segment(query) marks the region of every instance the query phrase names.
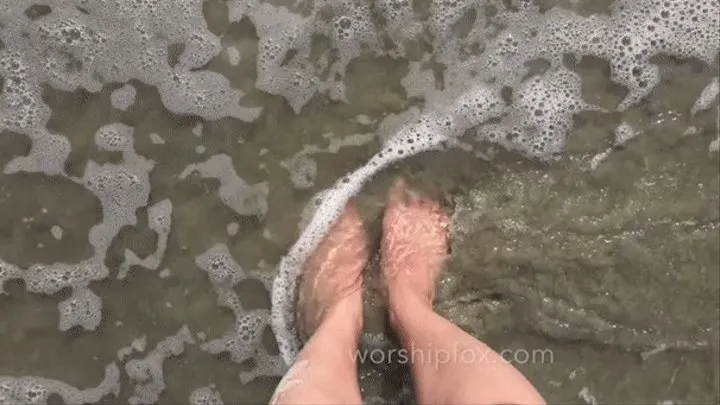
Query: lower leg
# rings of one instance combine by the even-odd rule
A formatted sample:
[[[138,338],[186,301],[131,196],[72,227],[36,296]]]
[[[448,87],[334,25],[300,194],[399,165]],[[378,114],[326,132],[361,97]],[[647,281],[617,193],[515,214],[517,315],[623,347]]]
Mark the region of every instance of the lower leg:
[[[533,404],[543,404],[544,400],[524,376],[499,354],[432,310],[431,304],[413,292],[396,288],[390,298],[390,313],[392,325],[398,336],[412,363],[411,367],[415,379],[418,402],[424,404]]]
[[[438,204],[409,190],[403,181],[399,181],[391,188],[383,220],[382,267],[388,286],[388,300],[391,323],[409,357],[416,386],[417,396],[420,403],[441,404],[543,404],[544,400],[522,374],[491,349],[433,311],[432,306],[435,284],[448,253],[448,239],[447,230],[450,219],[440,209]]]
[[[362,306],[360,294],[355,294],[340,302],[325,315],[322,322],[303,348],[294,365],[277,388],[271,404],[294,404],[298,405],[317,404],[361,404],[362,402],[357,381],[357,372],[354,355],[357,350],[359,335],[362,328]]]
[[[277,387],[270,404],[362,404],[358,383],[355,357],[362,327],[362,271],[367,261],[367,239],[359,213],[351,203],[304,265],[298,290],[297,315],[298,328],[307,341],[294,364]]]

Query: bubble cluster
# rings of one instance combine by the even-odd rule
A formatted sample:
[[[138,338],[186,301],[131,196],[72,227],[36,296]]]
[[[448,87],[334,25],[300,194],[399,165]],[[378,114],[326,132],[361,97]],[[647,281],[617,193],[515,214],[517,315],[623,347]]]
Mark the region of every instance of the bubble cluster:
[[[101,313],[102,305],[101,299],[89,289],[85,287],[74,288],[71,296],[58,304],[58,309],[60,314],[59,327],[60,331],[66,331],[75,326],[79,326],[86,330],[95,330],[101,322],[102,317]]]
[[[110,96],[111,105],[115,108],[124,111],[128,109],[135,102],[136,92],[135,88],[128,84],[127,84],[113,91]]]
[[[132,251],[126,248],[124,262],[119,266],[117,279],[123,279],[127,276],[129,269],[133,266],[140,266],[152,270],[158,270],[166,251],[172,222],[172,204],[169,199],[165,199],[148,208],[148,227],[157,234],[157,246],[155,251],[142,260]]]
[[[133,128],[121,123],[114,123],[112,124],[107,124],[96,131],[95,136],[95,143],[100,150],[116,152],[127,152],[133,150]]]
[[[221,50],[219,38],[209,32],[202,14],[202,0],[190,0],[175,2],[137,2],[128,0],[113,2],[83,2],[56,0],[42,12],[26,12],[34,7],[31,1],[4,2],[0,19],[2,48],[0,46],[0,76],[5,78],[0,96],[0,130],[7,129],[27,135],[32,142],[30,154],[13,159],[5,168],[6,174],[19,171],[42,172],[51,175],[63,174],[64,163],[70,152],[70,144],[64,136],[51,133],[44,126],[51,112],[41,97],[43,82],[63,91],[73,91],[81,87],[91,92],[99,92],[105,82],[125,83],[132,79],[158,87],[163,102],[170,111],[179,114],[194,114],[210,119],[230,117],[251,121],[257,118],[260,108],[240,106],[242,92],[231,87],[226,79],[219,73],[193,70],[205,65]],[[132,104],[134,90],[126,86],[111,94],[113,105],[122,110]],[[167,48],[174,44],[184,44],[183,50],[174,66],[169,66]]]
[[[398,53],[403,55],[407,53],[404,48],[404,44],[417,38],[423,31],[423,25],[416,17],[412,0],[377,0],[373,2],[373,8],[384,20],[384,29],[394,44],[399,44],[401,48]]]
[[[485,2],[470,0],[432,0],[422,5],[410,0],[318,0],[308,4],[252,0],[227,1],[229,21],[250,20],[258,34],[256,89],[284,97],[297,113],[320,91],[336,101],[347,101],[345,87],[346,69],[354,58],[376,55],[410,58],[408,75],[401,81],[410,97],[426,100],[424,107],[390,119],[380,129],[383,147],[365,165],[339,179],[332,187],[317,195],[304,214],[301,236],[280,263],[272,288],[272,311],[244,309],[234,287],[248,277],[223,244],[217,244],[196,258],[196,265],[206,272],[221,305],[231,309],[237,320],[222,338],[205,343],[201,348],[211,353],[228,352],[234,361],[255,360],[255,369],[240,376],[243,383],[261,375],[277,375],[296,358],[298,350],[294,321],[296,285],[301,266],[342,211],[349,198],[380,170],[408,156],[463,143],[458,139],[465,134],[539,160],[557,159],[573,129],[573,115],[598,108],[582,100],[580,77],[566,66],[565,57],[594,56],[609,62],[612,81],[625,87],[628,93],[615,109],[622,111],[642,101],[660,81],[660,70],[654,61],[662,55],[696,59],[707,64],[716,63],[720,41],[718,0],[616,0],[605,14],[582,16],[558,6],[542,13],[535,1]],[[24,134],[33,142],[27,155],[13,158],[4,168],[5,173],[27,171],[62,177],[71,148],[68,139],[47,129],[51,111],[42,99],[43,85],[61,90],[98,92],[112,82],[111,104],[123,112],[135,102],[136,91],[130,80],[157,87],[163,105],[174,114],[200,116],[210,121],[230,117],[245,121],[257,120],[262,108],[244,106],[244,95],[219,73],[201,69],[223,50],[220,39],[206,28],[202,0],[160,1],[123,0],[103,2],[61,0],[37,3],[20,0],[0,3],[0,129]],[[150,200],[150,173],[155,164],[134,152],[132,127],[112,122],[97,130],[94,141],[99,150],[122,153],[122,163],[87,162],[82,178],[76,179],[100,200],[104,218],[90,230],[89,240],[95,251],[93,257],[76,264],[35,264],[24,270],[0,260],[0,294],[5,280],[23,279],[29,292],[52,294],[70,287],[72,296],[58,305],[61,331],[77,326],[92,330],[100,324],[102,303],[87,285],[109,275],[105,262],[108,247],[122,228],[137,224],[136,212]],[[230,155],[219,154],[183,169],[180,180],[192,174],[219,181],[218,198],[238,215],[264,217],[268,210],[268,183],[251,184],[239,177]],[[156,402],[164,388],[161,363],[193,341],[186,327],[162,342],[144,359],[127,362],[126,371],[136,385],[132,403]],[[159,236],[156,251],[144,259],[127,249],[117,277],[124,278],[132,265],[158,269],[167,248],[173,205],[166,199],[148,208],[148,226]],[[312,188],[317,171],[316,163],[306,155],[298,155],[286,164],[296,188]],[[717,77],[703,91],[690,113],[706,110],[718,96]],[[268,324],[273,328],[282,356],[269,355],[261,340]],[[190,403],[222,403],[209,387],[191,393]],[[638,135],[625,123],[617,128],[611,150]],[[240,62],[240,49],[229,47],[226,56],[233,66]],[[318,38],[330,42],[329,50],[312,52]],[[431,52],[418,58],[413,51],[427,44]],[[37,389],[32,398],[45,398],[51,390]],[[153,144],[165,142],[156,134],[149,135]],[[597,166],[607,155],[598,155],[590,164]],[[530,68],[536,62],[546,66],[541,69]],[[192,132],[202,136],[201,126]]]
[[[184,352],[186,344],[194,344],[195,342],[187,326],[184,326],[174,335],[167,337],[158,343],[152,351],[143,359],[132,359],[125,364],[125,370],[130,381],[133,385],[133,395],[127,400],[131,404],[148,404],[157,403],[161,394],[164,390],[166,386],[163,375],[163,362],[167,359],[176,356],[178,356]]]
[[[25,283],[27,291],[34,293],[38,293],[50,295],[59,292],[61,289],[70,287],[72,288],[85,286],[91,281],[100,280],[108,276],[108,270],[104,265],[93,258],[74,264],[54,263],[56,264],[34,264],[20,274]]]
[[[22,270],[16,266],[6,262],[0,259],[0,294],[6,294],[3,288],[5,282],[12,279],[22,278]]]
[[[686,58],[696,58],[710,64],[717,55],[720,39],[718,28],[720,21],[717,11],[719,6],[717,0],[690,1],[686,0],[623,0],[614,2],[610,9],[610,15],[582,17],[566,10],[552,9],[541,21],[544,25],[534,27],[537,32],[536,41],[528,43],[527,50],[534,48],[533,56],[548,58],[549,54],[558,63],[562,54],[573,54],[578,56],[591,55],[607,60],[611,67],[611,79],[629,89],[628,94],[617,109],[624,110],[644,99],[660,81],[659,67],[651,62],[651,58],[662,54]]]
[[[637,134],[634,130],[628,123],[623,123],[615,129],[614,133],[615,137],[614,142],[614,146],[620,146],[626,143],[637,136]]]
[[[219,286],[232,287],[247,277],[242,268],[233,258],[226,244],[216,244],[209,249],[204,253],[196,258],[196,263],[199,268],[208,273],[208,277],[214,286]]]
[[[285,361],[291,364],[297,353],[298,344],[292,314],[297,275],[302,264],[335,219],[349,198],[380,169],[397,160],[448,144],[460,144],[454,139],[473,128],[479,140],[501,145],[535,159],[550,160],[558,158],[572,132],[574,115],[582,111],[601,109],[582,100],[580,77],[565,66],[563,59],[566,55],[599,57],[610,62],[612,80],[626,87],[629,93],[616,109],[624,110],[644,99],[660,80],[659,68],[650,61],[653,56],[667,54],[685,58],[694,57],[710,64],[719,52],[717,0],[616,1],[610,9],[610,14],[584,17],[558,7],[541,14],[537,5],[530,2],[516,2],[510,7],[500,6],[491,22],[483,5],[473,1],[436,0],[431,3],[427,24],[434,37],[435,48],[432,57],[447,67],[442,74],[444,90],[439,91],[424,70],[422,61],[411,65],[411,74],[402,83],[415,96],[424,96],[428,102],[420,118],[397,127],[397,132],[385,139],[382,150],[356,171],[342,177],[323,197],[300,237],[280,263],[273,287],[272,325]],[[337,22],[352,27],[342,16],[353,4],[338,1],[338,7],[327,8],[323,3],[306,19]],[[384,1],[374,5],[388,23],[412,15],[402,4]],[[529,65],[535,61],[544,61],[550,66],[542,72],[531,71]],[[618,137],[628,140],[631,133],[620,127]],[[501,96],[503,90],[511,90],[508,104]],[[333,40],[342,39],[343,35],[336,32]],[[368,53],[379,51],[370,45]],[[397,12],[393,13],[393,4],[397,5]],[[463,25],[465,32],[456,31]]]
[[[604,151],[597,154],[590,160],[590,169],[595,170],[602,162],[606,161],[613,151],[625,144],[629,141],[637,136],[638,134],[628,123],[623,123],[617,127],[614,132],[614,139],[613,144]]]
[[[202,344],[201,349],[211,354],[228,353],[234,362],[241,363],[249,359],[254,359],[255,366],[252,370],[241,373],[240,378],[244,384],[260,376],[273,376],[282,375],[284,368],[284,361],[278,356],[270,355],[264,346],[262,340],[263,334],[269,323],[269,312],[263,309],[249,310],[244,309],[237,294],[233,288],[237,284],[247,278],[242,268],[233,258],[226,245],[222,244],[216,244],[196,258],[196,263],[199,268],[206,272],[218,297],[218,304],[232,310],[235,317],[235,324],[220,338]]]
[[[235,0],[229,7],[230,19],[235,22],[246,16],[253,22],[259,37],[257,65],[258,77],[255,87],[269,93],[283,95],[297,113],[319,91],[326,92],[333,100],[346,101],[344,80],[346,67],[351,60],[365,53],[366,49],[378,49],[380,45],[376,27],[372,20],[370,3],[362,0],[330,0],[316,1],[308,11],[310,15],[306,17],[290,12],[286,8],[255,0]],[[327,54],[315,59],[311,54],[311,42],[314,36],[321,35],[330,39],[333,48],[337,53],[335,60],[331,63]]]
[[[118,350],[117,355],[118,361],[123,361],[134,352],[142,352],[145,350],[147,343],[147,339],[146,335],[141,335],[143,336],[137,338],[132,341],[130,345],[122,348]]]
[[[220,395],[213,387],[202,387],[192,391],[188,399],[188,403],[191,405],[222,405],[224,404]]]
[[[573,117],[575,113],[599,108],[586,103],[582,98],[580,92],[581,84],[580,77],[575,73],[566,69],[559,68],[531,78],[524,82],[513,99],[511,111],[499,123],[478,127],[477,132],[480,139],[499,144],[510,150],[516,150],[540,160],[548,160],[558,157],[563,150],[573,125]]]
[[[252,215],[262,217],[266,215],[268,207],[267,204],[267,196],[269,191],[266,183],[261,183],[251,186],[237,175],[231,156],[220,154],[211,157],[203,163],[191,164],[182,171],[178,178],[183,179],[197,171],[202,178],[212,178],[217,179],[220,183],[220,187],[218,191],[219,196],[223,203],[235,211],[238,215],[247,216]]]
[[[695,115],[696,114],[701,111],[708,109],[718,96],[720,93],[720,78],[716,77],[711,80],[711,81],[702,91],[699,97],[696,101],[691,109],[691,114]]]
[[[297,155],[288,162],[283,162],[283,166],[289,171],[290,179],[294,186],[299,189],[308,189],[313,187],[317,173],[317,163],[313,159],[306,155]]]
[[[258,77],[255,85],[258,89],[285,97],[292,108],[297,112],[306,104],[321,87],[321,81],[317,71],[327,68],[327,61],[313,61],[310,56],[310,45],[312,37],[312,28],[309,20],[288,11],[284,8],[279,8],[267,3],[246,2],[254,6],[247,6],[244,12],[231,13],[231,19],[238,22],[245,14],[252,20],[259,36],[257,64]],[[283,63],[288,53],[296,49],[300,50],[289,62]]]
[[[38,377],[23,377],[17,378],[0,376],[0,404],[46,404],[50,395],[54,394],[60,396],[64,404],[80,405],[90,403],[97,403],[107,396],[118,397],[120,390],[120,370],[114,362],[105,367],[105,377],[97,387],[81,390],[60,381]]]
[[[123,227],[137,224],[136,211],[147,204],[150,192],[149,174],[155,164],[136,153],[133,147],[133,129],[125,124],[113,123],[99,128],[95,134],[95,143],[100,150],[123,153],[123,162],[99,164],[93,161],[88,161],[82,179],[70,178],[76,182],[81,183],[100,201],[103,213],[103,220],[89,230],[88,240],[95,250],[93,256],[77,263],[34,264],[25,270],[21,270],[0,260],[0,292],[3,282],[12,279],[24,280],[26,290],[33,293],[52,295],[65,288],[72,288],[71,297],[57,305],[60,312],[60,330],[65,331],[75,326],[80,326],[87,330],[95,330],[101,321],[102,300],[87,287],[92,282],[107,278],[110,272],[105,263],[108,248]],[[150,226],[157,232],[169,233],[169,213],[164,212],[170,208],[169,200],[150,210],[151,216]],[[166,238],[160,238],[158,251],[165,249]]]

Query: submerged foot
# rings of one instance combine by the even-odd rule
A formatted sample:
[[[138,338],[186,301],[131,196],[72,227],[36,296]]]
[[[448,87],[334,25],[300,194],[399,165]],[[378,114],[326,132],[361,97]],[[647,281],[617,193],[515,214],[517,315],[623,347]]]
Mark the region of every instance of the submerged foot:
[[[353,204],[349,203],[339,218],[305,264],[299,286],[297,312],[300,335],[304,340],[308,339],[321,323],[325,315],[333,309],[343,305],[343,312],[350,316],[359,316],[358,322],[362,322],[362,271],[368,259],[367,246],[367,238],[359,212]]]
[[[388,287],[388,292],[391,306],[395,296],[415,295],[431,306],[434,297],[435,285],[443,265],[448,255],[448,232],[449,218],[441,209],[439,203],[410,189],[402,179],[398,179],[390,189],[383,220],[383,237],[381,246],[382,266]]]

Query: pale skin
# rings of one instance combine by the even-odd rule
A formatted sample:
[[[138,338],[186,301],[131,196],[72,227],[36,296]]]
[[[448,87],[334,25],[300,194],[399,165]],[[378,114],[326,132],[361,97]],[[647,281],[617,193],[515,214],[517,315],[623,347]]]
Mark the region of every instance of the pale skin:
[[[407,353],[416,353],[410,359],[418,404],[524,404],[545,404],[543,398],[522,374],[492,349],[433,311],[435,286],[447,256],[449,219],[437,202],[410,189],[400,178],[390,189],[383,219],[383,236],[381,246],[381,265],[387,286],[388,306],[391,324]],[[308,338],[294,365],[277,388],[270,404],[362,404],[354,358],[363,324],[362,309],[362,271],[368,259],[367,239],[360,216],[355,206],[350,202],[336,223],[305,265],[299,292],[299,325]],[[437,355],[456,353],[448,358]]]

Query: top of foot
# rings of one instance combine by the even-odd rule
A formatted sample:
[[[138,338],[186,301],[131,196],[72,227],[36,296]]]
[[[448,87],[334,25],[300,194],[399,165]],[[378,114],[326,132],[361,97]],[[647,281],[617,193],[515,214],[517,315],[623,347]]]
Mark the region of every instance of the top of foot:
[[[307,340],[319,325],[326,313],[345,299],[356,298],[350,306],[359,306],[357,314],[361,314],[362,304],[362,271],[368,261],[367,238],[359,212],[354,204],[349,203],[339,218],[304,265],[299,285],[297,311],[299,331],[302,339]]]
[[[390,190],[383,220],[383,236],[381,248],[383,270],[390,293],[401,290],[416,294],[431,303],[434,297],[435,287],[439,274],[448,255],[448,233],[449,217],[441,209],[439,203],[410,189],[403,179],[397,179]]]

